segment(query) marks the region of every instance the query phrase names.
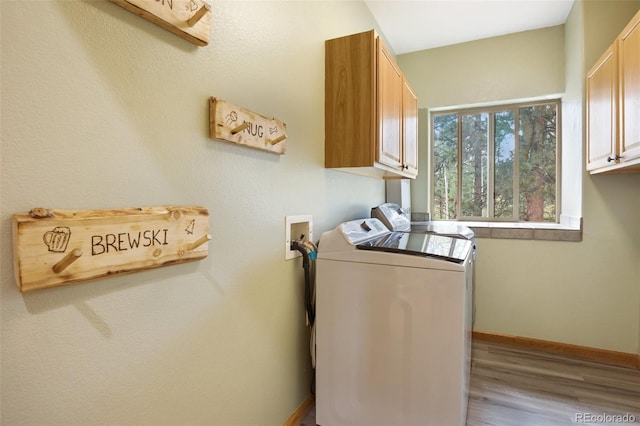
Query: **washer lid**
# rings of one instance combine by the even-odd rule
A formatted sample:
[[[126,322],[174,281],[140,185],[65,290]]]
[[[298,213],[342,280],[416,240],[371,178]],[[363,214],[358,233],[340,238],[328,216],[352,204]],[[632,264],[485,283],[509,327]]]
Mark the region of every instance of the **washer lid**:
[[[357,245],[357,249],[388,252],[427,257],[433,257],[460,264],[464,262],[472,248],[473,244],[471,240],[466,239],[453,236],[425,233],[401,232],[393,232],[378,238],[366,241]]]

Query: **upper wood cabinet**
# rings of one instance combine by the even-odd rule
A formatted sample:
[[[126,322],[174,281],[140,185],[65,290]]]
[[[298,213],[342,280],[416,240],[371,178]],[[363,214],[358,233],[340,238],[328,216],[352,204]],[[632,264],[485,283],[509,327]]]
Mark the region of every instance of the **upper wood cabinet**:
[[[403,133],[404,149],[403,154],[405,171],[415,176],[418,172],[418,100],[413,89],[407,80],[403,78]]]
[[[594,170],[611,165],[612,158],[615,154],[617,147],[617,62],[616,45],[615,43],[607,49],[587,75],[587,170]]]
[[[587,169],[592,173],[640,173],[640,10],[614,42],[587,73],[586,85],[587,107]]]
[[[619,92],[620,100],[619,121],[620,125],[619,144],[619,153],[622,164],[633,162],[640,172],[640,10],[625,28],[621,34],[618,41],[619,63]]]
[[[417,174],[417,98],[391,54],[374,30],[326,41],[325,62],[325,166],[363,175],[388,178],[414,178]]]

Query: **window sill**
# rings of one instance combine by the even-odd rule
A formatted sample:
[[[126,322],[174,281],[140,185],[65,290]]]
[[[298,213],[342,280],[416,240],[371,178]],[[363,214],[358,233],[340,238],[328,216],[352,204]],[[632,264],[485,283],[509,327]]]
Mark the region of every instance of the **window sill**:
[[[582,220],[579,218],[567,218],[561,217],[561,223],[541,223],[519,222],[488,222],[466,221],[456,221],[455,223],[469,227],[474,231],[476,238],[507,239],[532,240],[557,241],[578,242],[582,241]],[[416,219],[412,214],[412,219]]]

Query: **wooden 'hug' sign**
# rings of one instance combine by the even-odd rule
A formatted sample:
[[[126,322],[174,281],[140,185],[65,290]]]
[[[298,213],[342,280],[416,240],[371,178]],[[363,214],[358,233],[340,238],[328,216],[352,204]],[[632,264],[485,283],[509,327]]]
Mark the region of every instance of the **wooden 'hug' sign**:
[[[209,214],[207,208],[194,206],[165,206],[155,207],[96,210],[59,210],[33,209],[28,213],[13,215],[13,234],[14,268],[18,288],[23,292],[62,285],[114,275],[203,259],[208,255],[209,227]]]
[[[233,143],[260,150],[282,155],[286,152],[286,124],[277,118],[269,118],[242,107],[235,105],[223,100],[211,96],[210,101],[210,138]]]

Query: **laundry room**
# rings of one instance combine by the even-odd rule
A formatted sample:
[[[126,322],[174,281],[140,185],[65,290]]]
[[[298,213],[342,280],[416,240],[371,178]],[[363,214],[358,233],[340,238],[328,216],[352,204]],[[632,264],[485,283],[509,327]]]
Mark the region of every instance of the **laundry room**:
[[[310,349],[311,332],[303,255],[292,255],[291,240],[298,240],[314,268],[322,262],[321,236],[352,220],[371,220],[372,208],[387,203],[393,182],[408,187],[408,219],[420,222],[439,218],[434,199],[435,171],[430,132],[435,115],[451,116],[453,108],[559,99],[557,207],[547,224],[533,225],[517,220],[483,221],[464,217],[475,238],[456,237],[465,254],[444,257],[450,270],[473,259],[473,338],[553,349],[557,352],[575,350],[637,372],[640,354],[640,173],[591,173],[586,168],[586,74],[640,9],[640,1],[574,1],[564,22],[554,26],[428,49],[400,52],[375,11],[375,2],[356,1],[104,0],[0,1],[0,101],[0,425],[219,425],[228,426],[297,424],[314,408],[315,378]],[[327,134],[344,138],[349,128],[326,123],[341,116],[327,110],[327,41],[363,33],[370,43],[378,37],[415,96],[417,158],[390,172],[390,166],[337,164],[343,157],[326,153]],[[179,10],[189,14],[189,25],[167,23],[157,16]],[[292,228],[287,218],[310,226]],[[357,105],[372,101],[359,93]],[[205,34],[192,30],[207,23]],[[84,247],[73,245],[82,235]]]

